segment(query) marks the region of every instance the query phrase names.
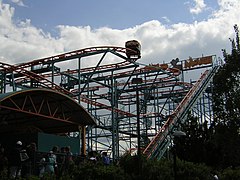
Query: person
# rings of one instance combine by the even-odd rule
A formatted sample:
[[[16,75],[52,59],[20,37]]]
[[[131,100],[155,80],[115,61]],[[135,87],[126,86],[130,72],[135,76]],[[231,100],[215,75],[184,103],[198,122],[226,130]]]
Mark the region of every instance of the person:
[[[94,151],[90,151],[88,154],[89,160],[91,163],[96,164],[97,163],[97,159],[96,154]]]
[[[218,180],[219,179],[217,175],[216,174],[212,177],[214,177],[214,180]]]
[[[103,152],[102,155],[102,160],[104,165],[109,165],[110,163],[110,159],[107,155],[107,152]]]
[[[0,144],[0,172],[6,169],[7,168],[8,162],[7,156],[6,156],[4,147]]]
[[[29,174],[30,176],[29,167],[29,157],[25,148],[22,147],[20,151],[21,168],[21,177],[24,178],[26,178]]]
[[[65,153],[64,166],[64,170],[67,174],[70,168],[71,168],[74,163],[72,157],[73,155],[70,149],[70,146],[66,146],[68,147],[65,147]]]
[[[8,156],[9,162],[9,172],[10,178],[17,178],[21,176],[21,167],[22,169],[21,164],[22,166],[20,154],[22,149],[22,143],[21,141],[17,141],[15,147],[11,150],[10,151],[9,158]]]
[[[39,170],[39,177],[42,178],[43,178],[43,177],[45,173],[45,171],[46,159],[47,158],[43,157],[40,159]]]
[[[64,172],[65,155],[66,151],[65,153],[65,147],[61,147],[60,149],[60,153],[57,157],[58,169],[58,176],[62,176],[62,175]]]
[[[56,155],[52,153],[54,152],[52,151],[51,150],[48,154],[47,158],[46,159],[46,163],[45,172],[49,173],[50,174],[54,174],[55,172],[55,167],[57,164],[56,159]]]
[[[54,156],[55,154],[56,159],[56,163],[54,167],[54,171],[57,177],[59,177],[59,163],[60,159],[59,148],[58,146],[53,146],[52,150],[53,154]]]
[[[30,159],[26,160],[26,176],[31,175],[31,174],[36,175],[37,173],[36,169],[35,168],[35,159],[37,148],[37,146],[35,142],[33,142],[29,144],[26,149],[26,152],[29,158]]]

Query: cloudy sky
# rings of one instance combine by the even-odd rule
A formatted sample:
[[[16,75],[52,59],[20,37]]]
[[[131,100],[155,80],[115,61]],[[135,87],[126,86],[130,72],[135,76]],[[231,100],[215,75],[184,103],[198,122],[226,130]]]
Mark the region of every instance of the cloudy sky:
[[[172,58],[186,59],[190,56],[197,57],[204,55],[215,55],[222,57],[221,49],[230,50],[231,46],[229,39],[235,37],[233,26],[236,24],[240,25],[240,0],[150,0],[146,1],[142,0],[124,0],[120,1],[106,0],[91,0],[87,1],[81,0],[5,0],[0,0],[0,60],[13,64],[21,62],[25,62],[66,52],[93,46],[101,46],[108,45],[124,47],[125,40],[136,39],[142,43],[142,58],[140,61],[147,64],[152,63],[170,62]]]

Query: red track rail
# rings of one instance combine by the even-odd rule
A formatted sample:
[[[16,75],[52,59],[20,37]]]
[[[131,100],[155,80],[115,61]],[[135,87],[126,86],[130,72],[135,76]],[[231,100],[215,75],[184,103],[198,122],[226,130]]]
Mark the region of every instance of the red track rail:
[[[80,72],[80,73],[85,72],[93,72],[93,70],[100,70],[104,69],[105,70],[109,68],[118,67],[122,67],[131,63],[127,61],[122,62],[124,63],[120,63],[108,65],[100,66],[96,69],[94,67],[81,69]],[[153,70],[145,68],[141,68],[136,70],[135,69],[134,74],[133,73],[133,71],[129,71],[118,73],[112,75],[104,76],[104,78],[120,77],[126,75],[124,76],[128,76],[132,75],[137,74],[141,72],[149,72],[153,71]],[[180,74],[180,70],[179,70],[175,68],[168,68],[166,72],[170,73],[171,74],[164,78],[161,78],[162,81],[167,80],[168,80],[177,76]],[[78,70],[69,70],[62,73],[71,74],[78,73]],[[42,74],[41,76],[45,78],[53,76],[52,75],[52,73],[48,73],[46,74]],[[18,79],[18,82],[21,83],[21,81],[25,81],[27,79],[24,77]],[[53,75],[62,75],[59,73],[57,73]],[[157,66],[156,69],[158,68]]]
[[[73,93],[52,82],[50,80],[46,79],[43,77],[30,71],[28,71],[22,68],[21,69],[17,68],[14,66],[4,63],[0,63],[0,68],[2,68],[8,72],[8,70],[11,70],[12,72],[16,72],[29,78],[34,80],[43,85],[44,85],[44,87],[55,90],[69,96],[73,97],[74,95]],[[120,110],[120,109],[108,107],[108,106],[102,103],[99,103],[92,100],[82,95],[80,99],[83,102],[90,104],[107,109],[108,110],[112,111],[112,110],[120,114],[127,116],[135,116],[134,114]]]
[[[184,109],[186,106],[186,105],[192,97],[195,92],[207,75],[209,71],[207,69],[202,75],[200,78],[194,85],[182,100],[179,104],[175,110],[165,123],[161,128],[157,134],[151,141],[148,145],[143,152],[147,157],[148,158],[150,158],[155,149],[157,148],[158,144],[157,142],[160,141],[165,138],[165,136],[168,132],[169,128],[168,127],[173,124],[174,124],[176,120],[179,115]]]
[[[105,46],[101,46],[99,47],[94,47],[86,48],[69,52],[57,55],[44,58],[30,61],[26,63],[22,63],[17,65],[16,66],[17,69],[27,68],[32,66],[34,65],[45,64],[49,64],[53,62],[60,62],[68,59],[72,59],[78,57],[82,57],[94,54],[96,54],[108,51],[109,52],[115,52],[122,53],[126,53],[126,50],[134,51],[133,50],[124,48],[123,47]],[[131,59],[131,61],[135,61],[139,58],[133,58],[135,59]]]

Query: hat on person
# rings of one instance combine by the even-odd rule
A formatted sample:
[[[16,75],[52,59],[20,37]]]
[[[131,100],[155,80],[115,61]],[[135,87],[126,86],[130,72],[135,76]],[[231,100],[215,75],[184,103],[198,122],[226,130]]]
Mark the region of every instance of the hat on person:
[[[22,146],[22,142],[21,141],[17,141],[16,145],[17,143],[17,145]]]

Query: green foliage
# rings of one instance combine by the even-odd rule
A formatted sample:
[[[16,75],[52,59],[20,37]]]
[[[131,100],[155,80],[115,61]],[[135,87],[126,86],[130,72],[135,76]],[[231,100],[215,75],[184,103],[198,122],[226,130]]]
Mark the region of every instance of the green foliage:
[[[4,170],[0,171],[0,176],[2,180],[8,180],[7,175],[8,174],[7,169],[2,169]]]
[[[144,161],[143,165],[142,176],[141,174],[142,179],[147,180],[160,180],[165,179],[169,180],[173,179],[173,170],[172,163],[171,161],[163,160],[159,161],[155,160],[147,160],[149,161]]]
[[[44,180],[56,180],[57,179],[55,175],[56,174],[53,174],[45,173],[43,177]],[[37,178],[33,176],[32,178],[31,176],[31,180],[38,180],[33,178]]]
[[[218,159],[215,159],[215,166],[219,168],[226,168],[230,166],[236,167],[240,165],[240,150],[239,152],[240,144],[240,138],[239,134],[240,124],[240,85],[240,54],[239,37],[239,33],[237,25],[235,25],[234,28],[236,35],[236,40],[230,39],[232,46],[232,51],[230,55],[223,49],[223,54],[225,63],[214,78],[214,86],[213,103],[214,101],[213,110],[215,115],[214,120],[214,132],[210,138],[211,144],[214,144],[219,155]]]
[[[224,49],[223,52],[224,60],[225,62],[215,76],[213,84],[213,104],[214,118],[209,126],[208,122],[199,123],[199,120],[189,114],[188,120],[182,130],[188,135],[184,138],[175,140],[177,156],[181,159],[196,163],[204,163],[216,169],[224,169],[230,166],[235,167],[240,166],[240,116],[240,58],[239,33],[237,25],[235,25],[234,29],[236,33],[236,40],[230,39],[232,44],[232,51],[229,55]]]
[[[223,180],[236,180],[240,179],[240,167],[239,167],[235,169],[229,168],[225,169],[220,176],[220,179]]]
[[[137,167],[137,159],[136,161],[137,156],[131,156],[130,155],[123,157],[120,162],[120,166],[124,168],[125,173],[128,174],[127,179],[132,180],[142,179],[147,180],[174,180],[173,161],[171,160],[164,159],[160,160],[146,160],[143,156],[141,163],[141,168],[142,168],[138,174]],[[211,173],[212,169],[202,164],[195,164],[190,162],[180,161],[178,158],[177,165],[177,179],[182,180],[180,179],[187,180],[199,180],[203,179],[208,180],[213,179],[213,175]]]
[[[126,166],[133,169],[136,169],[137,164],[135,160],[136,156],[127,156],[123,157],[124,160],[121,159],[119,165],[115,165],[105,166],[101,163],[95,164],[87,162],[79,165],[81,166],[76,166],[70,171],[59,178],[54,175],[45,174],[45,176],[41,179],[48,180],[52,180],[56,179],[63,180],[79,180],[77,179],[86,180],[174,180],[173,165],[172,159],[168,160],[167,159],[157,160],[146,160],[143,156],[141,164],[142,163],[141,171],[139,172],[136,170],[133,172],[126,168],[124,171],[125,164],[122,164],[123,162],[129,165],[133,163],[133,166]],[[190,162],[182,161],[177,158],[177,180],[212,180],[214,175],[217,173],[221,180],[231,180],[240,179],[240,168],[228,168],[222,171],[222,173],[217,172],[213,172],[211,168],[203,164],[198,164]],[[8,180],[6,171],[2,171],[4,172],[0,172],[0,179]],[[40,180],[40,178],[36,176],[29,176],[27,180]],[[18,178],[21,180],[26,180],[22,178]]]
[[[138,164],[139,162],[137,154],[136,156],[127,155],[123,157],[122,157],[120,161],[120,165],[121,167],[124,171],[127,178],[127,179],[132,180],[136,180],[140,179],[149,180],[168,179],[169,180],[173,179],[173,173],[172,162],[165,160],[157,161],[159,160],[147,160],[145,157],[141,156],[140,165]]]
[[[106,166],[105,166],[101,164],[95,164],[88,162],[90,163],[86,163],[82,164],[74,169],[72,173],[71,171],[70,177],[74,177],[73,179],[92,180],[96,180],[96,179],[100,180],[104,179],[105,180],[113,180],[111,179],[118,180],[124,180],[124,176],[125,176],[123,171],[120,167],[112,165]]]
[[[237,25],[236,26],[235,24],[234,29],[236,33],[236,40],[234,40],[230,39],[230,40],[232,44],[232,52],[233,53],[229,54],[224,50],[223,49],[223,54],[225,63],[224,64],[215,76],[214,79],[214,87],[213,85],[214,91],[213,98],[214,104],[213,108],[215,115],[215,119],[216,123],[221,123],[229,125],[235,125],[239,126],[240,124],[238,120],[240,117],[240,90],[239,86],[240,82],[240,57],[239,36],[238,32],[239,33]]]
[[[210,133],[206,123],[202,124],[198,122],[198,119],[190,114],[188,116],[188,121],[187,121],[182,129],[186,134],[186,136],[185,137],[177,138],[174,139],[174,143],[176,144],[176,152],[178,157],[187,161],[189,161],[197,163],[201,163],[205,162],[206,156],[206,149],[204,148],[209,138],[209,133]]]
[[[124,156],[120,159],[120,165],[122,169],[123,169],[125,173],[131,175],[129,176],[135,177],[136,174],[138,174],[138,156],[132,156],[129,154],[128,154]]]
[[[201,179],[208,180],[212,180],[213,178],[213,174],[211,172],[211,168],[208,167],[202,164],[195,164],[190,162],[178,161],[177,162],[177,179],[182,180],[203,180]]]
[[[232,46],[232,50],[230,55],[223,49],[224,63],[214,78],[213,87],[213,105],[214,117],[209,127],[209,122],[201,122],[189,113],[188,119],[182,128],[182,131],[186,132],[186,137],[174,140],[177,155],[180,159],[196,163],[203,163],[215,169],[221,170],[230,167],[236,167],[240,166],[240,90],[240,56],[239,33],[237,25],[235,25],[234,29],[236,33],[236,39],[230,39]]]

